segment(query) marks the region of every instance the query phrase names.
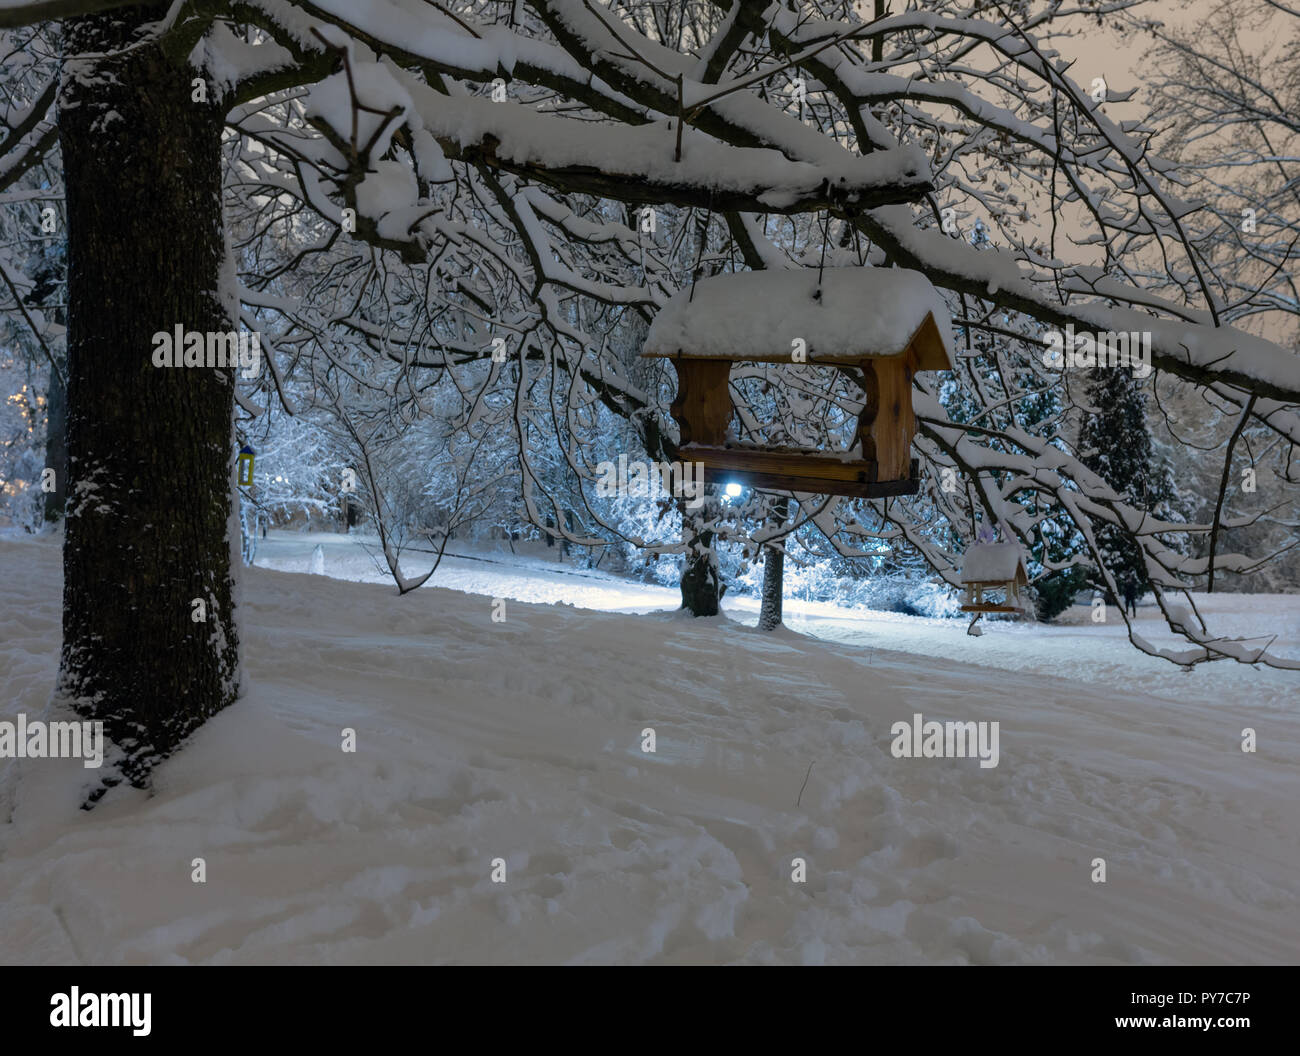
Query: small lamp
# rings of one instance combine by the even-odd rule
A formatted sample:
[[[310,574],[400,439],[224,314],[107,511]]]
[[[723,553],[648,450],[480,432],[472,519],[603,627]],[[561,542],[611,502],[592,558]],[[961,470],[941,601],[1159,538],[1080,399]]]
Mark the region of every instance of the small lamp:
[[[250,446],[244,444],[241,448],[238,458],[238,464],[237,481],[240,486],[251,486],[253,483],[254,451]]]

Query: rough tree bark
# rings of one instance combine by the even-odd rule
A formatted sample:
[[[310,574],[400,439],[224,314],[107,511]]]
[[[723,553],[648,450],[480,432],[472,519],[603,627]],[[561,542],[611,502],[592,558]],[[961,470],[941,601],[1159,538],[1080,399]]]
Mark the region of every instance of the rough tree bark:
[[[153,44],[140,44],[140,28],[165,16],[167,4],[72,19],[65,24],[66,54],[59,120],[68,216],[68,496],[60,692],[83,715],[104,720],[106,733],[126,752],[121,771],[135,785],[146,785],[151,767],[208,717],[234,700],[238,690],[238,647],[233,609],[229,525],[233,479],[233,372],[224,368],[154,368],[152,334],[183,325],[187,331],[218,332],[233,328],[220,294],[223,257],[220,145],[223,117],[219,104],[192,102],[194,70],[171,62]],[[202,600],[206,618],[198,622],[196,600]]]
[[[761,593],[761,602],[758,629],[768,631],[782,625],[784,550],[775,546],[766,546],[764,554],[764,572]],[[775,526],[781,526],[788,515],[788,497],[782,496],[773,504],[772,521]]]

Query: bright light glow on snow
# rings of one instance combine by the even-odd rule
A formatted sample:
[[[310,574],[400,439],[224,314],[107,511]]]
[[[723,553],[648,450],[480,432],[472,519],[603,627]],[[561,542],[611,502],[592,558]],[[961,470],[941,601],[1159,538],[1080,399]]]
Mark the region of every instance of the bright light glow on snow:
[[[740,496],[742,492],[742,485],[738,483],[733,482],[726,485],[725,491],[727,496],[732,498]]]

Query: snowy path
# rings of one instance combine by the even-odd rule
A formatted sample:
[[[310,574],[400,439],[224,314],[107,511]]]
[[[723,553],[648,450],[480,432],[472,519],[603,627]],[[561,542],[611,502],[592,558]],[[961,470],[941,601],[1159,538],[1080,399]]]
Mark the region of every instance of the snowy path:
[[[986,623],[983,637],[967,636],[965,619],[945,620],[841,607],[834,604],[785,599],[785,621],[792,630],[836,642],[913,654],[919,658],[942,657],[993,669],[1066,678],[1089,684],[1098,692],[1127,695],[1135,691],[1179,701],[1228,702],[1245,699],[1263,707],[1291,709],[1300,704],[1300,674],[1221,662],[1187,671],[1139,652],[1128,642],[1122,621],[1113,613],[1109,624],[1093,625],[1090,611],[1081,605],[1053,624]],[[462,557],[447,554],[430,584],[469,593],[546,604],[561,603],[605,612],[642,613],[675,609],[680,603],[679,591],[557,563],[558,550],[519,543],[520,552],[478,552]],[[386,569],[378,569],[371,555],[379,550],[373,538],[320,533],[274,532],[259,550],[258,565],[285,571],[309,571],[313,547],[321,545],[329,577],[392,585]],[[1220,594],[1195,596],[1214,633],[1235,636],[1278,635],[1272,649],[1277,655],[1300,657],[1300,596]],[[1140,608],[1140,633],[1157,645],[1186,644],[1168,632],[1154,604]],[[724,599],[723,610],[741,622],[756,623],[758,599],[731,596]],[[416,552],[402,566],[409,575],[425,571],[433,558]]]
[[[1300,715],[1281,691],[1227,696],[1185,691],[1178,701],[1051,674],[960,662],[967,642],[900,617],[841,626],[840,638],[869,635],[872,647],[659,613],[638,617],[508,601],[506,623],[492,624],[490,597],[561,588],[605,594],[606,608],[672,598],[672,592],[464,561],[439,570],[439,578],[498,576],[485,596],[427,587],[401,600],[388,588],[257,569],[248,574],[243,614],[250,691],[159,772],[154,796],[116,789],[89,815],[76,809],[85,773],[76,763],[21,761],[0,779],[13,821],[0,827],[0,961],[85,962],[1000,962],[1295,963],[1300,945]],[[0,542],[0,715],[42,712],[58,657],[58,553],[46,542]],[[892,758],[889,726],[913,715],[1001,722],[1001,763]],[[1032,655],[1032,628],[998,627],[968,646]],[[1074,657],[1068,675],[1087,675],[1067,628],[1042,656]],[[357,729],[358,753],[339,751],[341,727]],[[207,858],[208,883],[190,883],[192,857]],[[1239,750],[1244,725],[1259,730],[1259,752]],[[807,884],[791,883],[791,858],[807,859]],[[1090,882],[1092,858],[1107,859],[1108,883]],[[657,754],[640,752],[644,727],[656,729]],[[495,857],[507,861],[507,884],[489,881]],[[837,624],[824,612],[809,619],[828,638]],[[909,653],[893,652],[889,636],[924,643]],[[1255,673],[1235,667],[1228,685],[1247,686]]]

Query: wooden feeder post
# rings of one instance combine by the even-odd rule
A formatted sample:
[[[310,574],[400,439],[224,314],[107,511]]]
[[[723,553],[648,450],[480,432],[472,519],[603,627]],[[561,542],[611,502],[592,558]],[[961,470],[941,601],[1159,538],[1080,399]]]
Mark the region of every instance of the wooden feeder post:
[[[729,390],[730,361],[716,360],[683,359],[679,357],[673,360],[678,379],[677,395],[670,407],[670,412],[679,425],[681,443],[721,447],[725,444],[727,428],[733,411]]]

